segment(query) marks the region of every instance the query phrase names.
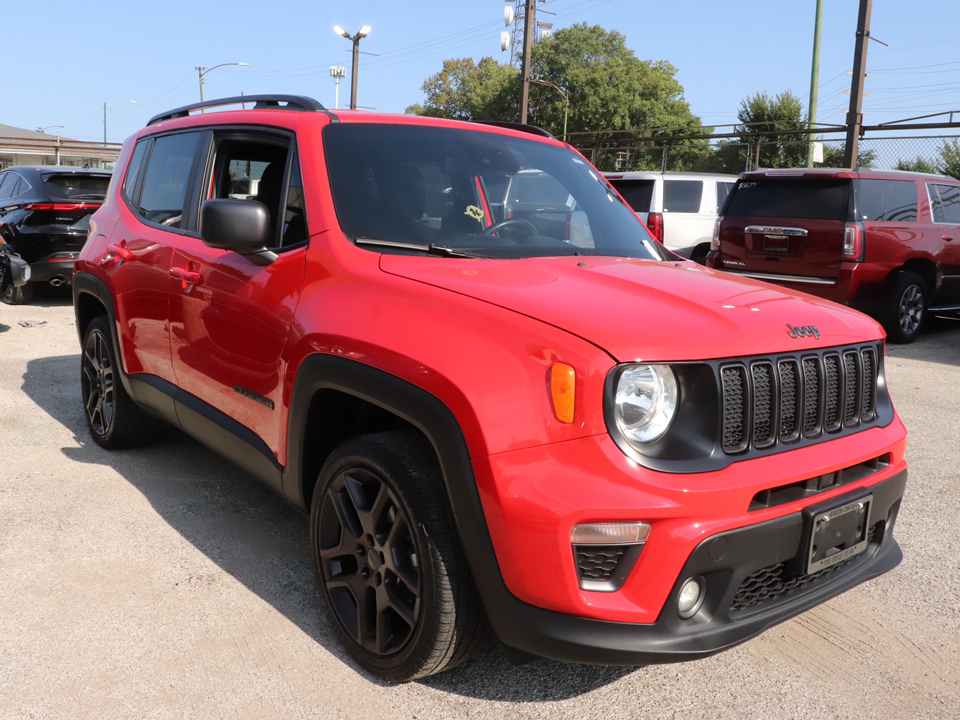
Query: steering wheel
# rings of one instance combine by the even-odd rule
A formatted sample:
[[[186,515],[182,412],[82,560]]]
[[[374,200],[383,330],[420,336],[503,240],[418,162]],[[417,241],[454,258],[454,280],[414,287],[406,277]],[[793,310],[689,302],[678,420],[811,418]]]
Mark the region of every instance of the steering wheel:
[[[485,235],[492,235],[504,228],[512,226],[524,229],[526,235],[539,235],[537,228],[529,220],[518,218],[502,220],[483,231]]]

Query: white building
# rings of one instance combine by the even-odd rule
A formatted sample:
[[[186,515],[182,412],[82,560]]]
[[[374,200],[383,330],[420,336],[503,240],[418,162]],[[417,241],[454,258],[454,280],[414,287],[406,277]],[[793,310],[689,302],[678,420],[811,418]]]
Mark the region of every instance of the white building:
[[[97,143],[74,140],[40,131],[33,131],[0,124],[0,169],[16,165],[62,165],[98,168],[110,166],[115,162],[119,154],[120,145],[115,143]]]

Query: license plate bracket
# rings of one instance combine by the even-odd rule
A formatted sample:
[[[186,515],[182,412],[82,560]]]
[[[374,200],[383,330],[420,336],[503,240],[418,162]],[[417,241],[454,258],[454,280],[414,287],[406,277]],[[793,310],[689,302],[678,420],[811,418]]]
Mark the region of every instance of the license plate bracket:
[[[867,495],[834,507],[817,512],[813,515],[806,544],[805,574],[812,574],[841,563],[863,552],[867,547],[870,510],[873,495]]]

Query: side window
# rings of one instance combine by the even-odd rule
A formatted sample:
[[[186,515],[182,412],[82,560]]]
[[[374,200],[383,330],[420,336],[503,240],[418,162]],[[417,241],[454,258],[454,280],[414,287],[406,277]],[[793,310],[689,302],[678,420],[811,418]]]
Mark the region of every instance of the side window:
[[[131,160],[128,165],[126,175],[124,179],[122,191],[124,197],[128,200],[133,201],[135,188],[143,166],[143,162],[152,139],[146,139],[138,142],[135,149]]]
[[[162,225],[172,228],[180,228],[182,221],[191,172],[201,133],[193,132],[160,137],[156,139],[146,171],[138,209],[140,215],[148,222]]]
[[[928,184],[928,190],[932,204],[934,220],[935,223],[954,224],[960,225],[960,186],[944,184]]]
[[[858,211],[862,220],[896,222],[916,222],[918,210],[916,182],[909,181],[862,179],[857,186],[857,199]]]
[[[259,202],[265,206],[269,214],[272,234],[267,246],[276,249],[296,245],[308,239],[302,183],[296,156],[291,164],[289,181],[286,177],[290,145],[285,139],[273,136],[256,138],[245,132],[243,136],[221,135],[217,137],[210,196],[216,198],[231,198]]]
[[[655,182],[653,179],[645,180],[611,179],[610,182],[635,212],[650,212]]]
[[[19,183],[19,175],[16,173],[11,171],[0,175],[0,201],[14,197],[14,192]]]
[[[665,180],[663,192],[663,212],[699,213],[703,189],[703,181]]]

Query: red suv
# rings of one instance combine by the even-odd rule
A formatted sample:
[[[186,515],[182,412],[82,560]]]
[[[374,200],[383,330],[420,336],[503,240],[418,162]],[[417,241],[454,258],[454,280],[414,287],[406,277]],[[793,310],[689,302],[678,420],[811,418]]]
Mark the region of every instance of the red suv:
[[[735,186],[717,224],[708,266],[791,287],[859,309],[882,321],[892,342],[911,342],[918,336],[928,313],[960,310],[960,181],[942,176],[893,171],[818,169],[784,169],[743,173]]]
[[[440,672],[466,659],[491,624],[513,660],[542,656],[569,661],[628,665],[696,659],[726,649],[897,565],[902,555],[892,534],[906,480],[905,431],[886,392],[882,328],[856,311],[679,260],[657,244],[605,179],[575,150],[537,129],[325,109],[307,97],[245,96],[186,107],[156,117],[124,145],[106,201],[92,218],[74,284],[84,409],[94,440],[109,449],[147,441],[158,418],[177,426],[259,478],[310,517],[310,539],[321,602],[338,639],[366,670],[397,682]],[[510,187],[531,176],[550,189],[551,203],[511,215]],[[244,102],[254,107],[201,114],[198,110]]]

